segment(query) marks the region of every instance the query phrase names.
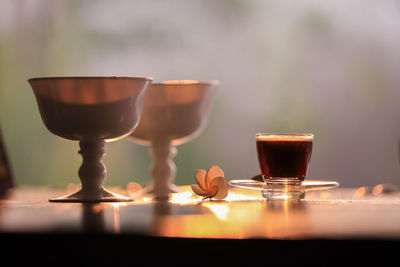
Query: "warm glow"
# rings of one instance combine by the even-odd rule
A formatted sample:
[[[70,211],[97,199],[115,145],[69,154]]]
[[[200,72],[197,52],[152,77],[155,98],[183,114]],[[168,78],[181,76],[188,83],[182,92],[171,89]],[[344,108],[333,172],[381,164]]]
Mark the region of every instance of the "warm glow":
[[[171,194],[170,200],[169,202],[177,204],[195,204],[203,200],[202,199],[202,198],[194,194],[191,190],[187,191],[185,190],[184,192]],[[258,200],[262,199],[261,196],[256,195],[249,193],[251,194],[247,194],[246,190],[243,190],[243,193],[237,193],[230,191],[227,197],[223,200],[227,201],[231,201],[250,200]],[[205,200],[201,203],[205,203],[209,201],[210,203],[214,201],[215,200]]]
[[[312,134],[256,134],[256,140],[259,141],[311,141],[314,139],[314,135]]]
[[[277,196],[276,199],[280,199],[287,200],[291,198],[291,196],[286,194],[282,194],[284,195]]]
[[[143,193],[143,189],[141,185],[135,182],[129,182],[126,186],[126,191],[129,196],[135,199],[139,198]]]
[[[109,202],[111,203],[107,203],[109,204],[114,208],[116,209],[124,206],[127,206],[127,203],[125,202]]]
[[[383,193],[384,189],[383,185],[381,184],[377,185],[373,188],[372,194],[373,193],[374,195],[378,195],[382,193]]]
[[[261,196],[260,192],[241,188],[231,188],[227,197],[223,200],[204,200],[192,192],[189,186],[181,186],[182,192],[171,194],[169,202],[172,206],[170,214],[166,215],[162,212],[159,214],[156,208],[154,211],[153,224],[154,230],[159,236],[201,238],[233,238],[237,239],[258,237],[277,238],[295,238],[300,237],[310,230],[310,220],[303,206],[304,203],[290,200],[283,200],[266,201]],[[140,198],[134,205],[141,204],[148,204]],[[148,201],[154,201],[151,197]]]
[[[144,202],[149,202],[153,200],[151,197],[143,197],[142,200]]]
[[[366,187],[361,187],[357,189],[355,195],[358,197],[364,196],[368,194],[371,191]]]
[[[98,204],[94,204],[96,205],[92,205],[91,208],[92,208],[91,211],[93,213],[99,213],[103,211],[103,206]]]
[[[127,203],[121,202],[117,202],[115,203],[109,203],[113,206],[114,210],[114,232],[116,233],[120,233],[120,207],[127,206]]]
[[[201,199],[201,198],[195,195],[190,191],[183,191],[183,192],[171,194],[170,200],[169,202],[177,204],[194,204],[198,203]]]
[[[332,193],[328,192],[322,192],[319,194],[320,198],[325,199],[331,198],[332,197]]]
[[[169,80],[161,82],[161,84],[173,85],[190,84],[197,84],[200,82],[196,80]]]
[[[203,206],[208,208],[218,219],[222,220],[226,220],[229,210],[229,203],[214,203],[211,201],[207,202],[205,202],[204,201]]]
[[[235,193],[231,191],[230,191],[228,195],[225,199],[227,201],[232,201],[249,200],[260,200],[263,198],[259,195],[250,194],[240,193]]]

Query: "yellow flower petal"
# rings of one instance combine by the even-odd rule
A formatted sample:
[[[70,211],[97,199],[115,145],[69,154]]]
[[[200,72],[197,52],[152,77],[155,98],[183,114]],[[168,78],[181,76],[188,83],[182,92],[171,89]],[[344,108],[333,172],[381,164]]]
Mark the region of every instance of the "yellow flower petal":
[[[206,181],[206,186],[208,189],[211,181],[211,180],[215,178],[216,177],[224,177],[224,173],[221,168],[220,168],[216,165],[212,165],[208,170],[206,174],[205,183]]]
[[[194,175],[197,183],[200,187],[201,189],[206,190],[207,190],[206,181],[206,171],[202,169],[197,169],[199,170],[195,170],[195,174]]]
[[[191,188],[194,193],[201,196],[204,196],[208,194],[209,193],[201,188],[200,187],[200,186],[196,184],[192,184],[194,185],[191,185]]]
[[[216,188],[216,192],[214,196],[213,197],[217,199],[223,199],[227,196],[228,192],[228,184],[225,178],[223,177],[216,177],[211,181],[210,186],[210,188]]]
[[[209,198],[224,199],[228,194],[228,187],[229,187],[228,183],[224,177],[224,171],[216,165],[212,165],[207,171],[201,169],[195,170],[194,176],[197,184],[191,185],[193,192],[198,195],[203,196],[203,200]]]

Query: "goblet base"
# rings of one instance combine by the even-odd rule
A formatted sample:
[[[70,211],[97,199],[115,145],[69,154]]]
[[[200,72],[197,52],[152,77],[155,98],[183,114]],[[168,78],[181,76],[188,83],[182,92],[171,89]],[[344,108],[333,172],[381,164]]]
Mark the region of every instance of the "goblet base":
[[[49,202],[68,203],[87,203],[108,202],[128,202],[133,201],[133,199],[128,197],[126,197],[110,191],[104,188],[102,188],[101,196],[98,198],[91,198],[89,199],[84,197],[84,195],[82,189],[74,193],[69,194],[56,198],[51,198],[50,197]]]

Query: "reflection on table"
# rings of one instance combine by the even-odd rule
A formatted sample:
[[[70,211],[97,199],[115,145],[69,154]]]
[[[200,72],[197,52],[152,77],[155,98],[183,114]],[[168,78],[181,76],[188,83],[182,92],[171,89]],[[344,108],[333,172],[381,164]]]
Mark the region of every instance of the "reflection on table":
[[[46,200],[54,195],[60,194],[60,190],[44,188],[22,188],[14,190],[8,198],[0,200],[0,232],[40,233],[66,231],[79,232],[94,232],[132,234],[138,234],[148,236],[175,237],[244,239],[253,238],[288,239],[329,238],[400,238],[400,195],[396,193],[379,196],[358,196],[357,190],[343,188],[324,191],[307,193],[306,199],[301,201],[289,200],[279,200],[267,201],[261,198],[260,192],[237,188],[231,188],[228,197],[224,200],[208,200],[202,201],[201,197],[194,195],[188,186],[183,186],[181,192],[173,194],[168,201],[155,201],[149,196],[140,196],[132,203],[103,203],[99,204],[59,203],[50,203]]]

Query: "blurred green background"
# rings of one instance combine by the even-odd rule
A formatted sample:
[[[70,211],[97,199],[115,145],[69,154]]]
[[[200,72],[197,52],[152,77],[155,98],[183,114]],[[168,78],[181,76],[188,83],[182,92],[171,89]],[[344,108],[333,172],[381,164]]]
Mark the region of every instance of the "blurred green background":
[[[70,183],[79,183],[77,172],[81,162],[77,143],[64,140],[51,134],[42,123],[31,88],[27,82],[27,78],[47,76],[152,76],[156,82],[169,79],[220,80],[220,85],[214,99],[212,112],[207,127],[198,138],[179,147],[175,160],[178,170],[175,183],[179,185],[194,183],[193,170],[217,164],[223,168],[228,179],[248,178],[258,173],[254,136],[255,132],[312,132],[316,135],[309,178],[336,180],[345,186],[371,185],[384,182],[399,184],[398,154],[400,127],[400,87],[400,19],[400,5],[395,1],[322,1],[192,0],[79,1],[63,0],[3,0],[0,12],[0,123],[17,185],[39,185],[64,186]],[[147,148],[126,139],[107,144],[107,155],[104,160],[108,169],[107,185],[125,186],[131,180],[145,185],[150,182],[149,169],[152,161]]]

